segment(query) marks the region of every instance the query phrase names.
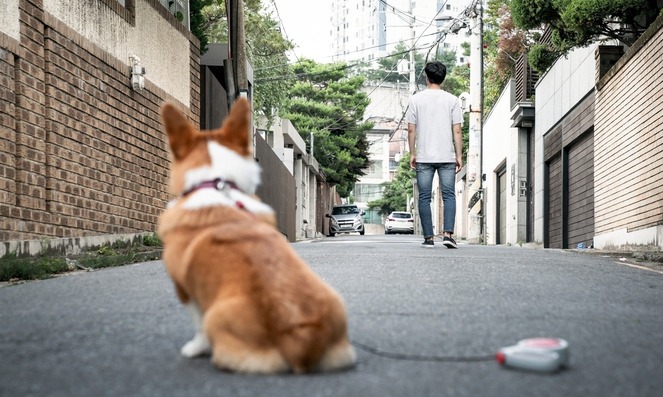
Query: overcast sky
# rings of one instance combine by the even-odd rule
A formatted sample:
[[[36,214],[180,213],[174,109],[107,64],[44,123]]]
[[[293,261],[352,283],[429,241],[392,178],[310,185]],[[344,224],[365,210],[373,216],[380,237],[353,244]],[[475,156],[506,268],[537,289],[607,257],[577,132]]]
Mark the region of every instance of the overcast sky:
[[[331,63],[331,56],[329,32],[329,18],[330,0],[272,0],[278,11],[273,13],[275,19],[280,19],[286,36],[296,44],[294,52],[289,57],[292,62],[301,57],[311,58],[320,63]],[[269,4],[269,1],[262,4]]]

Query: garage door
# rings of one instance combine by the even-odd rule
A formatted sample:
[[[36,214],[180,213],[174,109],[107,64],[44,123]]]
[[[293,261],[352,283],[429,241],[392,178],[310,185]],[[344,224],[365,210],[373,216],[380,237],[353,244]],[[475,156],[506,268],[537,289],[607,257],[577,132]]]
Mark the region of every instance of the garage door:
[[[594,232],[594,164],[593,141],[593,130],[591,130],[568,148],[568,188],[567,211],[567,223],[568,227],[566,248],[576,248],[579,243],[584,243],[587,247],[592,243]]]
[[[561,155],[557,155],[547,162],[546,173],[546,188],[548,201],[546,215],[547,233],[547,237],[544,244],[546,248],[562,248],[562,178]]]

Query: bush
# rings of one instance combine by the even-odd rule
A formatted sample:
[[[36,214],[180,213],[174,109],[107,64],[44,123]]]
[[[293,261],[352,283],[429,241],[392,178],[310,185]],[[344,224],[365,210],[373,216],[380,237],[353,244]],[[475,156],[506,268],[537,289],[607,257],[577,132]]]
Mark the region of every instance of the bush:
[[[550,68],[557,58],[559,54],[549,49],[546,45],[538,44],[534,44],[530,49],[528,55],[528,62],[531,67],[540,73],[544,73],[548,68]]]
[[[111,244],[106,244],[75,256],[63,256],[60,252],[43,251],[40,257],[18,257],[15,253],[6,255],[0,259],[0,281],[31,280],[48,278],[60,273],[64,273],[70,270],[74,270],[78,267],[85,269],[95,269],[118,266],[145,261],[160,259],[162,242],[154,232],[132,240],[119,240]],[[70,267],[68,261],[76,265]]]
[[[0,281],[9,281],[15,279],[42,279],[51,277],[52,275],[66,272],[68,268],[65,258],[44,257],[30,258],[19,258],[14,254],[10,254],[0,259]]]
[[[159,237],[156,233],[150,233],[152,234],[147,234],[143,236],[143,245],[150,247],[158,247],[162,246],[162,243]]]

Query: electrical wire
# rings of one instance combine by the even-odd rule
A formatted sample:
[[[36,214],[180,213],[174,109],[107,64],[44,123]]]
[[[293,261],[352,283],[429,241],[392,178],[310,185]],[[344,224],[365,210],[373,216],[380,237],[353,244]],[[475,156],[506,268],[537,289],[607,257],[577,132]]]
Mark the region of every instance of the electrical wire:
[[[415,50],[416,48],[416,43],[423,37],[424,33],[434,22],[437,17],[443,9],[447,2],[446,0],[439,8],[438,12],[431,19],[427,26],[412,44],[411,48],[402,53],[405,54]],[[396,62],[394,66],[382,80],[368,95],[375,91],[388,77],[396,69],[398,62]],[[400,129],[403,120],[407,112],[409,105],[403,112],[394,132]],[[320,130],[326,130],[332,127],[337,123],[343,120],[339,119],[319,129]],[[430,46],[429,51],[426,56],[426,62],[433,47],[440,42],[441,39],[439,36],[436,41]],[[469,11],[470,7],[469,6],[455,19],[458,19]],[[418,91],[418,87],[416,80],[423,74],[423,69],[419,74],[414,83]],[[363,62],[358,62],[353,65],[346,65],[341,68],[347,68],[355,66]],[[348,110],[350,112],[357,110],[358,106]],[[271,81],[273,80],[261,79],[261,81]],[[389,5],[383,0],[379,0],[387,5]],[[393,132],[390,136],[390,142],[393,135]],[[393,54],[385,57],[393,57]],[[299,76],[305,76],[305,74],[300,74]],[[287,77],[280,76],[282,79]],[[434,32],[436,35],[440,32]],[[445,35],[441,37],[446,37],[446,32]],[[404,59],[404,55],[403,57],[400,59]]]
[[[287,34],[285,27],[285,25],[281,17],[275,0],[271,0],[271,4],[272,4],[276,12],[276,15],[279,20],[282,31],[283,29],[283,34],[284,34],[287,41],[291,41]],[[293,47],[292,51],[298,63],[300,60]]]

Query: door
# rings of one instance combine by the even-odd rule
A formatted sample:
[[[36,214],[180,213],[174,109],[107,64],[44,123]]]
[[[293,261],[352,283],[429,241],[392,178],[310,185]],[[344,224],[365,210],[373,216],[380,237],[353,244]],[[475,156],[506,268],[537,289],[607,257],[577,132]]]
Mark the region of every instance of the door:
[[[593,130],[590,130],[568,148],[568,167],[567,174],[568,178],[567,211],[566,217],[567,227],[565,248],[575,248],[582,242],[587,248],[592,244],[594,233],[594,171]]]
[[[506,168],[504,168],[498,171],[496,180],[497,182],[496,191],[497,195],[496,200],[496,209],[497,213],[496,220],[496,244],[506,244],[506,237],[507,219],[506,215],[507,191],[507,177]]]
[[[546,214],[546,222],[544,244],[545,248],[562,248],[562,168],[561,153],[546,162],[546,202],[547,202],[545,214]]]

